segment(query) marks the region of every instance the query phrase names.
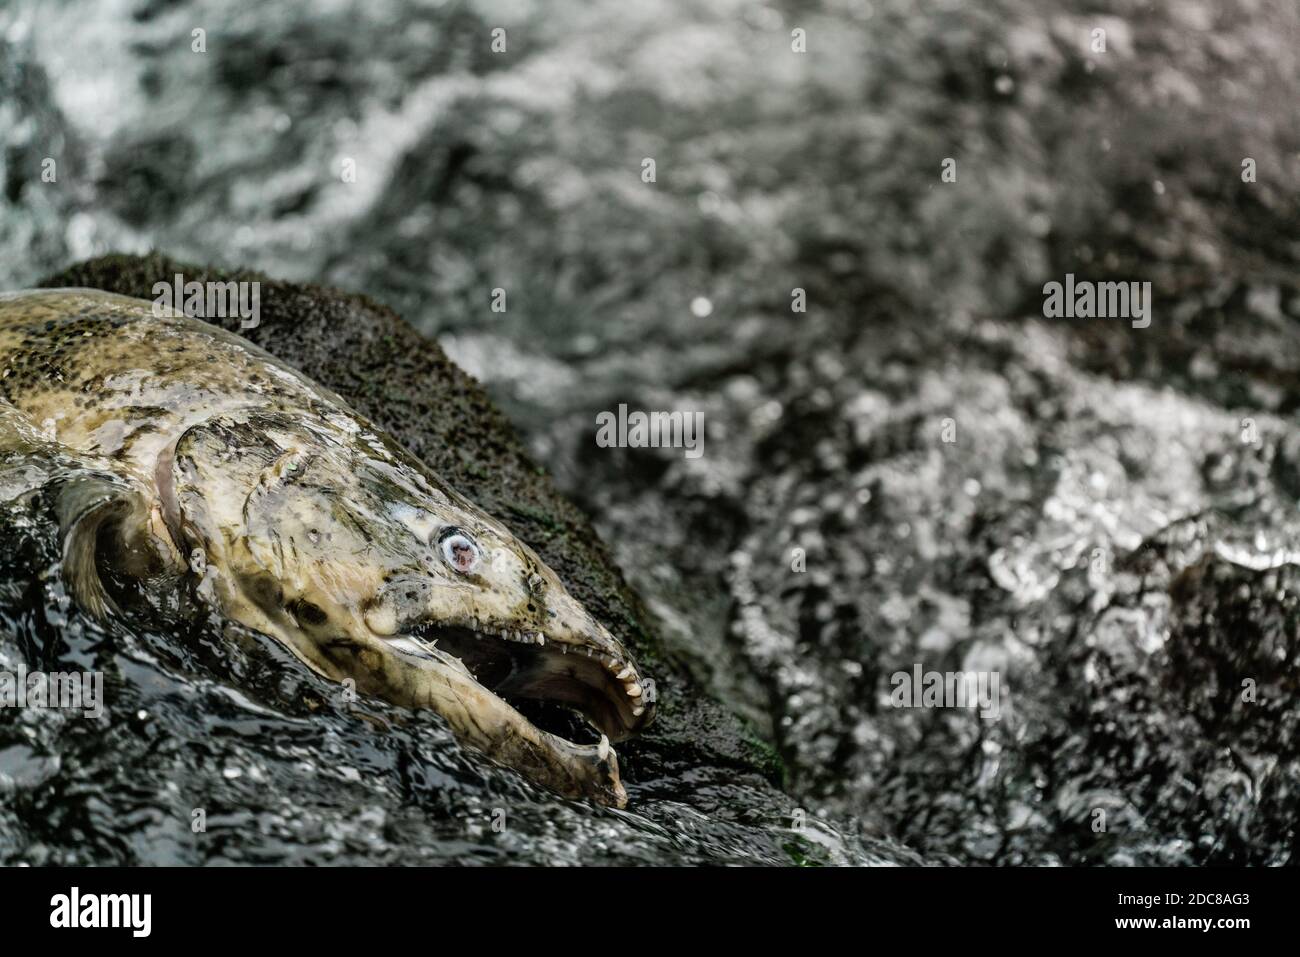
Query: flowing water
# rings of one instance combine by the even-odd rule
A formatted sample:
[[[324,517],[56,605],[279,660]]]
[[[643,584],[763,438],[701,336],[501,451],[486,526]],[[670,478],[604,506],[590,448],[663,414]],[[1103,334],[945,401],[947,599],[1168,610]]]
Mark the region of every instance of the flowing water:
[[[457,749],[438,720],[364,703],[371,723],[342,712],[322,683],[263,641],[229,642],[211,622],[181,637],[136,621],[105,632],[72,609],[59,583],[49,508],[19,463],[4,464],[1,664],[104,670],[111,707],[100,719],[33,711],[0,714],[0,861],[15,862],[640,862],[1287,863],[1300,850],[1300,514],[1300,270],[1299,9],[1289,0],[1064,3],[865,0],[820,3],[320,2],[269,6],[111,0],[18,3],[0,13],[0,288],[22,288],[75,260],[111,250],[148,251],[359,290],[392,306],[486,384],[567,493],[591,515],[669,642],[712,691],[772,740],[789,769],[786,795],[707,767],[644,783],[625,813],[551,801]],[[1043,319],[1042,285],[1067,275],[1152,282],[1152,322]],[[596,446],[595,416],[619,406],[704,412],[704,454]],[[999,674],[1004,694],[996,720],[962,709],[891,707],[892,676],[916,668]]]

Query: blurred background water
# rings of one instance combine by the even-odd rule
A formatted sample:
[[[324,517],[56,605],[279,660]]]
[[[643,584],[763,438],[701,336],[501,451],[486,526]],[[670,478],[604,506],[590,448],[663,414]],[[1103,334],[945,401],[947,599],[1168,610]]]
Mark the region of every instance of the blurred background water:
[[[854,835],[891,837],[930,860],[1000,863],[1282,863],[1295,859],[1300,798],[1297,600],[1300,202],[1300,10],[1292,0],[695,2],[326,0],[274,6],[167,0],[10,1],[0,13],[0,288],[22,288],[75,260],[108,251],[146,251],[356,289],[392,306],[486,384],[563,487],[590,514],[673,644],[714,691],[772,739],[790,768],[791,801],[823,815],[825,860],[871,860]],[[514,846],[466,839],[462,823],[438,825],[397,786],[385,801],[293,777],[284,734],[301,736],[305,762],[335,769],[368,752],[382,790],[398,775],[366,744],[282,714],[258,722],[286,722],[258,788],[316,808],[310,840],[268,809],[231,827],[275,831],[230,851],[232,859],[410,859],[403,826],[424,841],[423,859],[788,861],[801,858],[764,819],[789,808],[729,808],[724,795],[678,781],[638,813],[581,823],[537,808]],[[31,802],[68,803],[40,785],[65,759],[30,734],[0,755],[12,860],[67,853],[69,821],[33,836]],[[998,670],[1010,691],[1003,718],[888,707],[889,675],[918,663],[941,670]],[[1042,319],[1042,285],[1066,275],[1153,283],[1153,325]],[[706,454],[595,447],[595,413],[617,407],[703,410]],[[194,860],[197,853],[173,821],[92,843],[91,859]],[[84,775],[76,807],[92,807],[121,784]],[[57,160],[57,183],[41,182],[44,158]],[[1239,700],[1244,679],[1259,686],[1256,702]],[[791,311],[793,289],[806,291],[807,312]]]

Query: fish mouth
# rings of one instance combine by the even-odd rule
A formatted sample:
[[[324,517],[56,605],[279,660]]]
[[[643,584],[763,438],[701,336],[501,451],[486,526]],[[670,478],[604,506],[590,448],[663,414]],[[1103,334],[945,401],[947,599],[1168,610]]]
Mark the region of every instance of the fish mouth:
[[[389,640],[389,645],[402,654],[419,658],[430,658],[433,651],[458,658],[478,684],[506,702],[537,727],[575,744],[584,735],[584,722],[613,743],[624,740],[646,727],[653,715],[652,691],[633,664],[595,645],[548,638],[539,633],[529,634],[480,622],[425,622]]]

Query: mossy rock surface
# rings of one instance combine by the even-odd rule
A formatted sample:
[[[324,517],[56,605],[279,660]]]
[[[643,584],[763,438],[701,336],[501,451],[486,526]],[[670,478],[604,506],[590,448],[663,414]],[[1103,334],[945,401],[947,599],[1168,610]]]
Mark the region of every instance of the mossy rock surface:
[[[242,335],[339,394],[484,509],[504,521],[560,575],[571,592],[635,652],[644,672],[656,679],[658,698],[657,719],[643,736],[620,747],[628,778],[666,774],[699,764],[728,766],[778,782],[783,776],[778,756],[723,706],[706,695],[681,664],[665,654],[644,607],[626,583],[588,519],[559,492],[546,471],[530,458],[515,430],[475,378],[451,362],[437,343],[423,337],[390,309],[361,295],[313,285],[277,281],[259,273],[198,267],[159,255],[139,256],[113,254],[80,263],[42,281],[43,287],[88,287],[151,300],[155,284],[183,275],[186,281],[256,281],[260,283],[260,325],[243,331],[236,318],[208,320]]]

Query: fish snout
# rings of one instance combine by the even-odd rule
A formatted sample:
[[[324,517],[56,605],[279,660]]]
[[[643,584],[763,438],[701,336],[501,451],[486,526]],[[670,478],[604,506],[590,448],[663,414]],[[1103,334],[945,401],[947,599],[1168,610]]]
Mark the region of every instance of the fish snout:
[[[575,599],[565,593],[552,599],[551,610],[556,614],[549,629],[553,638],[550,647],[561,651],[563,658],[550,657],[543,663],[546,671],[561,671],[581,679],[592,689],[601,688],[599,710],[605,712],[607,720],[601,725],[615,741],[622,740],[644,729],[653,720],[657,698],[655,682],[641,670],[630,650]]]

